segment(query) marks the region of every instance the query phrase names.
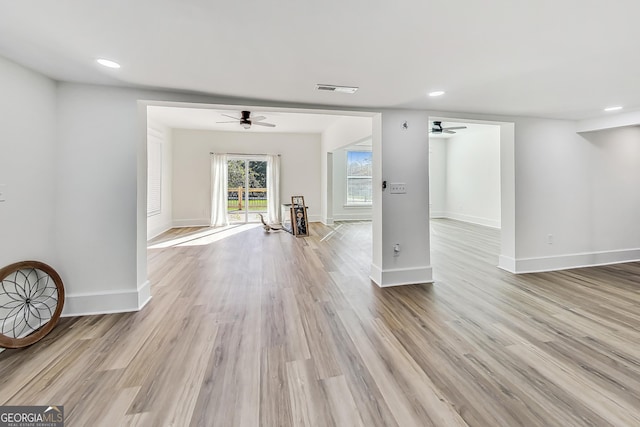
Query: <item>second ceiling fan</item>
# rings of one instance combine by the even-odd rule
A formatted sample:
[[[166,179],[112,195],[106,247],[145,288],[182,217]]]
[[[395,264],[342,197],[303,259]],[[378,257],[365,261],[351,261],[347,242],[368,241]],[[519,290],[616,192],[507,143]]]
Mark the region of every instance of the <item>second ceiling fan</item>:
[[[434,134],[440,134],[445,133],[449,134],[453,134],[457,133],[453,130],[465,129],[468,127],[464,126],[446,127],[444,129],[442,126],[442,121],[434,121],[431,129],[429,133]]]
[[[243,128],[248,129],[253,125],[268,127],[275,127],[276,125],[272,123],[262,122],[267,118],[264,116],[251,116],[251,111],[242,111],[240,118],[235,117],[225,114],[221,114],[224,116],[235,120],[231,121],[227,121],[217,122],[218,123],[234,123],[238,122]]]

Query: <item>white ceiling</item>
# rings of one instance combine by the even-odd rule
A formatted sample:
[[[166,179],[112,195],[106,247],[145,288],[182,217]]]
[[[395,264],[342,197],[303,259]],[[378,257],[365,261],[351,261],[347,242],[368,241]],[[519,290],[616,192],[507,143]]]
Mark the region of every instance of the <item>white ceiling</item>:
[[[605,105],[622,104],[626,111],[640,108],[640,57],[637,45],[640,35],[640,1],[620,0],[608,2],[577,0],[540,0],[534,1],[478,0],[326,0],[318,3],[293,0],[256,1],[152,0],[59,0],[5,1],[0,12],[0,54],[58,80],[91,83],[162,88],[251,99],[318,105],[370,108],[414,108],[454,112],[487,113],[573,119],[603,116]],[[315,83],[360,86],[355,95],[315,91]],[[98,57],[110,58],[123,64],[120,70],[103,69],[93,61]],[[428,98],[426,92],[442,89],[448,92],[441,98]]]

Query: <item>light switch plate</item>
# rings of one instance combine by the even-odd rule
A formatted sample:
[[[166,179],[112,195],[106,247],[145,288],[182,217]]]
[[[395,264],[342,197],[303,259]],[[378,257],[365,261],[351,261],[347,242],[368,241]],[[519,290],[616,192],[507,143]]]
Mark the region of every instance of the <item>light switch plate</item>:
[[[390,193],[393,194],[406,194],[406,183],[391,183],[390,186]]]

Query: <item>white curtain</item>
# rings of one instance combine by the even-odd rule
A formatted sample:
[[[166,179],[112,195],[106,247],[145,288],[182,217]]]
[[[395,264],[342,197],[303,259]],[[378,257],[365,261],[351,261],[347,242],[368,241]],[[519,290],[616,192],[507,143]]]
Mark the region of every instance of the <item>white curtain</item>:
[[[227,203],[228,191],[227,168],[227,154],[213,154],[211,160],[211,178],[212,200],[211,207],[211,227],[228,226]]]
[[[267,222],[271,224],[276,224],[280,223],[280,157],[277,155],[267,155],[267,185],[268,215]]]

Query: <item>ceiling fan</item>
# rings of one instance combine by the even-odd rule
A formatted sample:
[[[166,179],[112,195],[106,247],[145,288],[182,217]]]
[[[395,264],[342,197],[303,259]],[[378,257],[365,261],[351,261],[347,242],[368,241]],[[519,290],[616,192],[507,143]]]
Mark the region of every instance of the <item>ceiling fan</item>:
[[[468,127],[464,126],[459,126],[442,128],[442,122],[440,121],[434,121],[430,132],[428,133],[435,134],[440,134],[445,133],[449,134],[453,134],[457,133],[453,130],[463,129],[465,129]]]
[[[242,111],[240,118],[235,117],[225,114],[221,114],[224,116],[235,120],[231,121],[227,121],[217,122],[218,123],[233,123],[238,122],[243,128],[248,129],[250,128],[252,124],[261,126],[270,127],[275,127],[276,125],[271,123],[261,122],[267,118],[264,116],[251,116],[251,111]]]

